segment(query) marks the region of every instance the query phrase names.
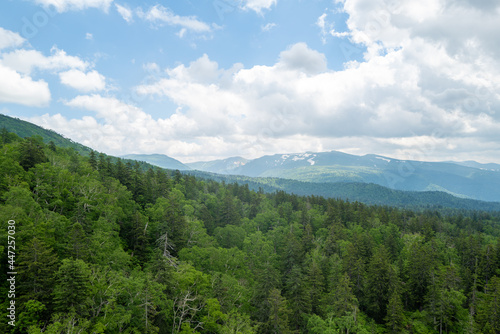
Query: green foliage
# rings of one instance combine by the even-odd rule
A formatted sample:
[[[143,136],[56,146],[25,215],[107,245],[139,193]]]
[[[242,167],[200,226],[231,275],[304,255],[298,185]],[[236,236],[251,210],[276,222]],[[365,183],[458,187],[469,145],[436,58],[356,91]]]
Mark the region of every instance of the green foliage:
[[[22,142],[20,149],[20,155],[19,164],[26,170],[27,170],[33,167],[37,164],[47,161],[47,158],[44,151],[44,146],[42,142],[41,138],[31,137],[26,140]]]
[[[85,315],[91,290],[90,283],[90,270],[85,262],[79,259],[64,259],[56,275],[57,279],[54,289],[54,299],[55,309],[62,312],[64,311],[73,310],[79,314]]]
[[[0,135],[0,239],[7,240],[8,220],[16,220],[16,253],[18,320],[16,330],[0,324],[1,333],[315,333],[497,333],[500,326],[500,214],[484,212],[463,212],[446,215],[432,211],[420,212],[373,206],[314,196],[302,197],[281,191],[267,194],[252,191],[245,185],[219,183],[176,172],[166,171],[94,153],[89,158],[59,146],[54,150],[34,138],[22,139],[2,131]],[[9,260],[4,243],[0,269],[1,316],[5,318],[8,287],[5,266]]]

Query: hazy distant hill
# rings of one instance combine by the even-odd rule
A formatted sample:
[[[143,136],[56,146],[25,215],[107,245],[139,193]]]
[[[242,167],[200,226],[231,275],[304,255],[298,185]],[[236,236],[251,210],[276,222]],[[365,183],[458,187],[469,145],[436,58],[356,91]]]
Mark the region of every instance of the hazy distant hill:
[[[455,163],[449,162],[424,162],[394,159],[373,154],[358,156],[335,151],[318,153],[282,154],[267,156],[248,161],[244,164],[231,170],[226,169],[218,170],[208,162],[204,163],[212,168],[206,168],[199,164],[190,164],[193,168],[214,173],[240,175],[255,177],[275,177],[318,183],[331,182],[329,183],[342,182],[374,183],[395,190],[416,191],[442,191],[459,197],[490,201],[500,201],[500,166],[495,164],[481,164],[474,162]]]
[[[130,154],[122,156],[122,158],[140,161],[143,161],[156,166],[167,169],[180,170],[190,170],[191,168],[179,161],[175,159],[162,154]]]
[[[473,161],[465,161],[461,162],[450,162],[452,163],[460,165],[479,169],[483,170],[500,172],[500,166],[499,164],[491,163],[483,164]]]
[[[45,129],[37,125],[15,118],[0,114],[0,129],[5,128],[10,132],[16,133],[19,136],[24,138],[36,135],[41,136],[46,144],[53,141],[56,146],[67,148],[71,147],[83,155],[88,155],[92,149],[76,142],[75,142],[51,130]]]
[[[186,173],[199,177],[215,180],[221,182],[231,183],[248,184],[251,190],[257,190],[261,189],[265,192],[273,192],[280,190],[298,195],[305,196],[313,195],[328,198],[338,198],[351,201],[357,201],[367,204],[392,206],[416,210],[430,208],[443,208],[473,210],[488,211],[500,211],[500,203],[460,198],[444,192],[436,191],[426,191],[420,192],[395,190],[371,183],[347,183],[343,182],[333,183],[317,183],[277,178],[267,178],[217,174],[199,171],[187,171]]]
[[[202,162],[188,163],[186,165],[193,169],[222,174],[233,174],[234,171],[239,168],[246,164],[248,160],[241,157],[233,157],[226,159],[218,160]]]

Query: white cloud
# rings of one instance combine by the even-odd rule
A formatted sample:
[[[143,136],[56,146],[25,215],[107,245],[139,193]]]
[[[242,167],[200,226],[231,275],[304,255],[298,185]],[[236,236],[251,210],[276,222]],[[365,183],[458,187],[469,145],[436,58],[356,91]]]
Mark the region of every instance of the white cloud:
[[[84,70],[91,65],[77,57],[68,55],[64,50],[60,50],[54,47],[51,51],[51,55],[47,57],[40,52],[35,50],[30,50],[20,49],[7,53],[2,54],[0,62],[4,65],[24,74],[29,74],[36,68],[42,70],[57,71],[72,68],[82,70]]]
[[[11,69],[0,64],[0,102],[7,103],[14,103],[29,106],[34,106],[39,107],[48,105],[51,98],[50,92],[47,84],[44,80],[35,81],[28,76],[24,76]]]
[[[238,66],[229,70],[221,69],[205,55],[188,66],[180,65],[166,71],[169,77],[152,84],[137,87],[139,94],[165,96],[182,108],[178,113],[197,125],[194,135],[204,136],[204,141],[199,138],[195,142],[210,151],[207,138],[220,138],[212,143],[223,156],[233,155],[254,156],[279,152],[294,152],[306,150],[342,149],[357,153],[380,153],[391,155],[415,154],[428,144],[419,138],[435,139],[434,150],[425,157],[431,160],[446,154],[459,156],[468,138],[473,142],[500,140],[500,115],[493,113],[500,106],[498,69],[493,68],[478,70],[486,64],[467,63],[447,54],[446,47],[427,43],[422,38],[416,38],[411,48],[401,47],[384,54],[371,54],[365,63],[349,62],[344,70],[336,72],[328,71],[325,56],[302,43],[297,43],[281,53],[278,62],[272,66],[257,66],[247,69]],[[471,112],[469,97],[475,110]],[[456,86],[455,91],[443,92]]]
[[[100,9],[107,12],[113,0],[32,0],[36,3],[42,5],[46,7],[53,6],[59,13],[63,12],[70,11],[84,10],[90,8],[95,8]]]
[[[18,47],[22,45],[27,41],[17,33],[5,29],[1,27],[0,28],[0,50],[12,47]]]
[[[115,6],[118,12],[127,23],[131,23],[133,20],[133,13],[131,9],[127,6],[123,6],[118,4],[115,4]]]
[[[60,114],[52,115],[47,114],[29,119],[34,123],[54,130],[72,139],[101,151],[117,155],[127,152],[165,153],[174,156],[182,156],[200,152],[203,148],[199,144],[178,139],[184,137],[189,133],[196,133],[196,123],[182,115],[175,113],[168,118],[155,120],[138,107],[124,103],[115,98],[106,97],[95,95],[81,95],[67,102],[67,106],[95,112],[95,117],[86,116],[81,119],[73,119],[69,120]]]
[[[180,16],[173,13],[170,9],[158,4],[153,6],[147,11],[145,12],[140,9],[137,10],[137,15],[143,19],[156,24],[166,24],[172,26],[176,26],[195,32],[199,33],[210,32],[212,31],[212,27],[206,23],[199,20],[194,16]]]
[[[338,2],[349,17],[345,34],[336,32],[325,14],[316,23],[325,36],[347,37],[366,51],[363,62],[355,61],[345,54],[345,68],[338,71],[328,70],[326,56],[303,43],[298,43],[281,52],[276,63],[270,66],[258,65],[246,69],[239,63],[228,69],[223,69],[206,54],[192,62],[167,69],[164,77],[158,76],[157,81],[136,87],[138,94],[165,97],[179,107],[174,113],[155,120],[142,110],[114,99],[96,95],[77,97],[67,105],[94,111],[97,117],[69,121],[57,116],[46,116],[40,120],[76,140],[98,144],[106,151],[109,144],[115,154],[131,152],[164,153],[182,159],[208,159],[239,155],[251,158],[265,154],[338,149],[357,154],[375,153],[402,158],[430,160],[499,160],[500,122],[500,46],[495,33],[500,30],[500,21],[494,3],[478,3],[466,0],[446,1],[429,1],[345,0]],[[189,30],[187,25],[152,19]],[[145,69],[157,70],[159,66],[149,65]],[[90,131],[80,131],[78,126],[83,126]]]
[[[86,33],[85,39],[89,40],[93,40],[93,34],[89,33]]]
[[[83,92],[90,92],[104,90],[106,86],[106,80],[104,76],[99,73],[95,70],[90,71],[86,73],[75,69],[73,69],[68,71],[59,73],[61,83],[76,89]]]
[[[260,28],[264,32],[270,31],[272,29],[278,25],[275,23],[268,23]]]
[[[347,32],[337,32],[334,27],[334,24],[327,21],[327,17],[328,15],[327,13],[323,13],[317,20],[316,22],[316,26],[320,27],[321,33],[321,37],[323,44],[326,44],[327,40],[327,36],[331,36],[339,38],[343,38],[351,36],[351,33],[346,31]]]
[[[272,6],[277,4],[277,0],[244,0],[243,8],[252,10],[258,13],[261,13],[263,9],[270,9]]]
[[[215,62],[210,60],[206,54],[195,61],[191,62],[187,69],[183,64],[173,69],[166,71],[170,76],[176,78],[180,81],[188,82],[211,83],[216,82],[218,78],[221,73],[218,68],[218,64]]]
[[[280,57],[280,63],[287,67],[291,69],[295,69],[300,70],[308,74],[313,74],[326,71],[327,67],[327,64],[325,55],[318,52],[309,48],[305,43],[297,43],[289,48],[288,50],[281,52]]]

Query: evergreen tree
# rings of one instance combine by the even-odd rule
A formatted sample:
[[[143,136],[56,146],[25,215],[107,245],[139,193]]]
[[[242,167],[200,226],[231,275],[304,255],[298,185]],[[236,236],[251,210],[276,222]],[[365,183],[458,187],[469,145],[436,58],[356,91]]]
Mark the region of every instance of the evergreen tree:
[[[288,324],[290,313],[291,313],[287,306],[287,301],[281,294],[280,290],[276,289],[272,289],[267,300],[269,307],[269,316],[267,324],[267,328],[266,332],[276,334],[285,334],[292,333],[289,327],[289,322]]]
[[[44,152],[42,139],[37,137],[31,137],[26,139],[21,143],[19,164],[26,170],[27,170],[35,166],[36,164],[46,162],[47,158]]]
[[[394,288],[389,299],[387,306],[387,313],[385,319],[386,325],[390,333],[401,333],[405,332],[405,318],[403,305],[400,294],[397,288]]]
[[[89,163],[91,167],[93,170],[97,170],[98,168],[98,164],[95,151],[93,150],[91,150],[89,156]]]
[[[54,275],[57,269],[57,257],[53,254],[52,249],[36,237],[33,237],[20,251],[18,261],[19,266],[17,270],[19,274],[19,289],[21,293],[21,300],[37,300],[47,305],[51,302],[51,295],[55,279]]]
[[[426,309],[433,318],[434,327],[441,333],[451,331],[456,331],[459,327],[461,323],[466,321],[467,317],[467,312],[463,307],[466,298],[459,289],[460,279],[457,269],[454,265],[441,267],[437,273],[432,275],[431,282],[426,298],[427,304]]]
[[[48,147],[52,152],[56,152],[57,149],[56,146],[53,141],[50,141],[48,145]]]
[[[366,281],[366,305],[368,313],[376,320],[380,322],[386,317],[387,305],[389,301],[391,288],[395,282],[395,273],[390,263],[390,257],[385,247],[382,245],[378,247],[373,255],[368,267]]]
[[[88,300],[91,291],[90,284],[90,270],[85,262],[79,259],[74,260],[70,259],[64,259],[56,275],[57,277],[57,282],[54,288],[54,301],[56,310],[63,312],[67,312],[72,310],[81,315],[84,316],[88,313]]]
[[[478,305],[477,321],[484,333],[493,333],[497,334],[500,333],[500,278],[496,276],[491,278],[489,283],[485,286],[485,290],[483,295],[480,299]]]

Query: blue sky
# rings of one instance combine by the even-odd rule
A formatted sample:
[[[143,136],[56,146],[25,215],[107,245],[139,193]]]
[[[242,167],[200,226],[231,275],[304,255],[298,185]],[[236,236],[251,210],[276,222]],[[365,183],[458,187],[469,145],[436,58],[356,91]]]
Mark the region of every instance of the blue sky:
[[[265,154],[336,150],[357,154],[373,153],[414,160],[476,160],[484,162],[500,162],[499,130],[500,48],[494,37],[500,29],[500,11],[495,1],[449,0],[331,0],[325,1],[271,0],[138,1],[98,0],[7,0],[0,3],[0,112],[36,123],[100,151],[117,155],[132,153],[163,153],[185,162],[239,156],[254,158]]]

